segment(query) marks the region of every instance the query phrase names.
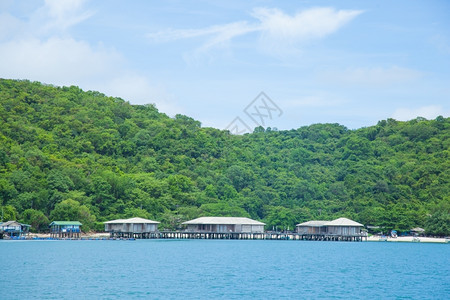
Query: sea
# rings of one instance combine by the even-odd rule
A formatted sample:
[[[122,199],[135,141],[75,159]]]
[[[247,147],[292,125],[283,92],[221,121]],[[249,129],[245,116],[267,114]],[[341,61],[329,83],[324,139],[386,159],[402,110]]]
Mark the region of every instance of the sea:
[[[257,240],[136,240],[132,241],[118,240],[63,240],[59,241],[0,241],[0,299],[450,299],[450,244],[374,242],[273,241]]]

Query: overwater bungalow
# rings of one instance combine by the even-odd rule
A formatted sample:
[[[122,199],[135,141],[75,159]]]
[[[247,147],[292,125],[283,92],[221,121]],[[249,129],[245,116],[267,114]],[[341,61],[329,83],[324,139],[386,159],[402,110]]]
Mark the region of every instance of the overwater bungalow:
[[[158,230],[157,226],[160,222],[155,221],[142,218],[138,217],[126,219],[120,219],[104,222],[105,226],[105,231],[110,233],[111,237],[124,237],[131,238],[129,237],[144,238],[148,238],[155,234]]]
[[[25,224],[20,223],[16,221],[8,221],[6,222],[0,223],[0,234],[2,237],[6,234],[10,237],[21,237],[27,234],[28,234],[31,225]]]
[[[50,236],[53,238],[80,238],[81,236],[81,230],[80,228],[83,224],[78,221],[54,221],[49,225],[50,229]]]
[[[361,234],[361,229],[365,226],[363,225],[347,218],[338,218],[338,219],[328,222],[325,225],[327,229],[326,230],[328,234],[343,235],[357,235]]]
[[[265,223],[243,217],[201,217],[199,218],[182,223],[183,225],[187,225],[187,232],[201,232],[224,233],[263,233]]]
[[[339,218],[332,221],[310,221],[306,222],[296,225],[298,234],[302,235],[302,238],[317,240],[360,240],[361,238],[366,236],[364,232],[362,232],[363,225],[347,218]]]
[[[296,225],[297,231],[297,233],[306,234],[322,234],[326,233],[326,228],[324,225],[330,221],[308,221],[303,223]]]

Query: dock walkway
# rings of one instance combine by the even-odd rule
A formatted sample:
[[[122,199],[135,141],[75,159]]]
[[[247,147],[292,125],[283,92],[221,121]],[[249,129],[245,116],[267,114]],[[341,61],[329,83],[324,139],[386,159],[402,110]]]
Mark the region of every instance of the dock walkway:
[[[110,232],[110,238],[123,238],[146,239],[211,239],[234,240],[298,240],[321,241],[367,241],[367,235],[362,234],[358,235],[347,235],[325,234],[310,234],[287,232],[275,232],[253,233],[248,233],[226,232],[221,233],[215,232],[201,232],[179,231],[160,231],[156,232],[144,233],[122,232]]]

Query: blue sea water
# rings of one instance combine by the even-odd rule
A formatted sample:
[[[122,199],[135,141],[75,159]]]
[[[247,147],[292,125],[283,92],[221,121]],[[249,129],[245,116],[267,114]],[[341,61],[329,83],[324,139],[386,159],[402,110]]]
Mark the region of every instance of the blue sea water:
[[[450,299],[450,244],[351,242],[273,241],[205,240],[137,240],[133,241],[0,241],[0,299],[223,299]]]

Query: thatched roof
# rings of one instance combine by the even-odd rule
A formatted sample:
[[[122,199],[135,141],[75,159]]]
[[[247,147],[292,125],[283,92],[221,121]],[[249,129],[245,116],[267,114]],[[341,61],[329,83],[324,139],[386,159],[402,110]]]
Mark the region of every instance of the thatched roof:
[[[135,218],[124,219],[120,219],[104,222],[104,224],[156,224],[161,223],[156,221],[155,221],[138,217],[133,217]]]
[[[188,225],[201,225],[205,224],[226,225],[238,225],[236,224],[243,225],[264,225],[266,224],[258,221],[243,217],[201,217],[196,219],[194,219],[183,223],[181,224]]]

